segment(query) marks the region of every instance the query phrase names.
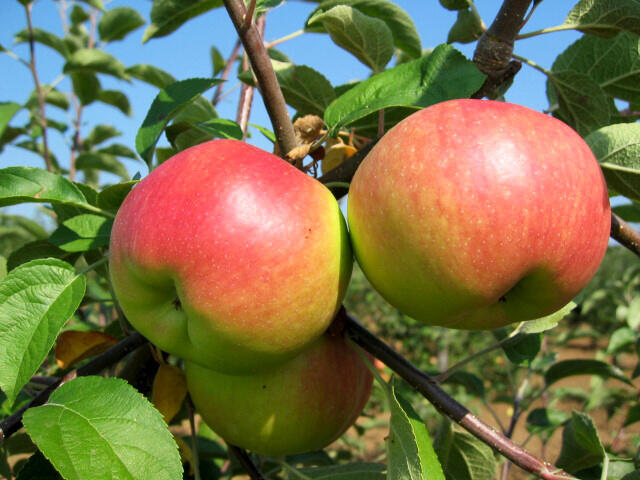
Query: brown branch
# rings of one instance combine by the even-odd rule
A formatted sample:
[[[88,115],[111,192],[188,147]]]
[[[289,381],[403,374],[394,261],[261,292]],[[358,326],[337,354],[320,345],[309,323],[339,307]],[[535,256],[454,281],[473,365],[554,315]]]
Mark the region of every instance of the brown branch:
[[[319,181],[324,184],[336,182],[350,182],[360,164],[378,141],[377,138],[358,150],[354,155],[347,159],[337,167],[331,170],[319,178]],[[340,198],[348,193],[348,188],[341,186],[330,187],[330,189],[336,198]]]
[[[22,426],[22,418],[25,411],[31,408],[39,406],[45,403],[49,397],[60,385],[77,377],[96,374],[108,367],[116,363],[129,353],[148,342],[140,333],[134,333],[117,344],[113,347],[77,369],[73,370],[40,392],[33,400],[16,412],[3,420],[0,424],[0,445],[7,438],[19,430]]]
[[[284,156],[296,147],[295,133],[282,92],[278,83],[270,60],[263,43],[262,38],[253,24],[245,25],[245,18],[247,10],[242,0],[223,0],[226,9],[234,25],[245,50],[249,57],[265,106],[273,127],[280,150]]]
[[[490,95],[496,88],[512,79],[519,69],[519,63],[511,61],[512,57],[515,39],[524,24],[526,14],[533,0],[505,0],[491,26],[483,34],[479,40],[474,53],[474,62],[479,69],[488,76],[485,82],[473,98],[480,98]]]
[[[612,212],[611,219],[611,237],[627,249],[639,256],[640,256],[640,232],[637,231],[621,218],[619,216]]]
[[[411,385],[428,400],[429,400],[440,413],[452,419],[480,440],[526,471],[544,480],[566,480],[575,478],[555,466],[536,457],[526,450],[519,446],[468,411],[468,409],[451,397],[429,376],[414,366],[410,362],[365,328],[343,309],[337,315],[344,317],[337,320],[344,322],[345,330],[351,339],[369,353],[379,359]]]
[[[248,124],[252,107],[254,95],[254,87],[243,83],[241,89],[240,97],[238,105],[236,121],[240,126],[243,134],[243,139],[246,138],[248,128]],[[261,38],[264,37],[266,14],[258,18],[256,22],[256,27]],[[249,69],[249,64],[247,55],[245,54],[243,61],[243,70],[246,71]]]
[[[46,170],[51,172],[53,168],[49,152],[47,132],[46,109],[46,96],[44,91],[41,86],[37,72],[35,54],[35,42],[31,17],[33,4],[30,1],[25,7],[29,36],[29,41],[30,57],[29,66],[34,82],[37,94],[39,106],[39,116],[38,121],[42,129],[43,145],[43,154]]]
[[[235,45],[230,56],[227,61],[220,77],[221,79],[226,81],[230,73],[232,67],[239,53],[240,48],[242,43],[238,40]],[[212,105],[216,106],[221,99],[223,86],[225,82],[217,84],[214,95],[212,99]]]
[[[229,452],[233,454],[248,474],[251,480],[265,480],[265,478],[254,464],[248,454],[245,450],[231,444],[228,444],[228,448]]]

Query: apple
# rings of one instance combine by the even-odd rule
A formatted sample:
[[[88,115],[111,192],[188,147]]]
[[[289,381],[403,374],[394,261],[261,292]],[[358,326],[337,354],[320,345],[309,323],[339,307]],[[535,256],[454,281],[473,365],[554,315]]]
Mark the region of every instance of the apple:
[[[428,324],[461,329],[489,329],[546,316],[570,302],[596,272],[607,247],[610,230],[610,206],[605,182],[597,160],[581,137],[563,122],[525,107],[498,101],[461,99],[444,102],[416,112],[397,124],[378,142],[359,167],[349,188],[348,219],[355,256],[372,285],[397,309]]]
[[[157,346],[172,354],[227,373],[244,373],[274,366],[291,358],[325,331],[341,303],[351,274],[352,256],[345,222],[336,200],[325,186],[274,155],[242,142],[230,140],[213,140],[182,151],[156,168],[132,190],[117,213],[111,235],[109,257],[111,278],[117,299],[131,324]]]
[[[247,375],[229,375],[216,372],[191,362],[185,362],[188,389],[196,409],[210,428],[231,444],[268,456],[278,456],[301,453],[322,449],[343,434],[357,419],[369,397],[372,385],[372,375],[355,350],[348,345],[343,337],[323,335],[295,358],[273,369]]]

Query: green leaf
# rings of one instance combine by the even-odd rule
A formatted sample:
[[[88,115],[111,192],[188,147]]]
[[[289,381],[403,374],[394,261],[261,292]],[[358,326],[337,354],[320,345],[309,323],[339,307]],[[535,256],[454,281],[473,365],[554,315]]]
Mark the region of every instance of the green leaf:
[[[208,89],[222,81],[218,79],[193,78],[176,82],[161,90],[154,100],[136,137],[136,150],[151,168],[154,148],[163,130],[169,121],[187,105],[192,102]]]
[[[465,388],[468,393],[476,396],[482,399],[485,395],[485,391],[483,381],[478,376],[466,371],[459,370],[455,371],[444,380],[443,383],[450,384],[459,385]]]
[[[100,83],[97,77],[94,73],[86,72],[78,72],[71,73],[70,77],[72,82],[73,90],[83,106],[87,105],[98,99],[101,89]]]
[[[93,128],[83,141],[84,148],[89,149],[111,138],[117,137],[123,134],[111,125],[99,124]]]
[[[90,19],[90,16],[80,5],[74,4],[70,14],[70,19],[73,27],[77,25],[86,21]]]
[[[92,7],[104,12],[104,6],[102,0],[77,0],[83,2]]]
[[[632,383],[619,368],[605,362],[593,359],[571,359],[555,363],[548,368],[544,375],[545,383],[547,387],[564,378],[580,375],[596,375],[605,378],[610,378],[617,379],[628,384]]]
[[[412,107],[417,109],[455,98],[467,98],[479,89],[485,77],[476,66],[453,47],[449,45],[440,45],[430,54],[417,60],[400,65],[368,79],[348,90],[330,104],[325,113],[324,118],[332,133],[342,127],[381,109],[396,106]]]
[[[50,89],[47,85],[42,85],[41,88],[46,91],[45,98],[45,103],[55,106],[63,110],[67,110],[69,107],[69,102],[65,94],[53,88]],[[30,109],[39,107],[39,101],[38,94],[35,89],[31,94],[29,100],[26,102],[25,107]]]
[[[635,123],[629,124],[624,123],[607,126],[593,132],[584,139],[587,143],[600,163],[609,187],[618,193],[636,200],[640,200],[640,124]]]
[[[318,6],[309,16],[305,25],[305,30],[312,32],[327,32],[321,22],[316,21],[316,15],[323,13],[338,5],[346,5],[353,8],[370,17],[376,18],[385,22],[392,34],[394,46],[412,58],[419,58],[422,54],[422,48],[419,34],[412,19],[404,10],[394,3],[387,0],[325,0],[320,2]]]
[[[528,431],[537,433],[542,431],[553,430],[560,426],[569,419],[569,415],[563,411],[547,408],[537,408],[530,411],[526,420]]]
[[[102,50],[86,48],[82,48],[71,54],[63,69],[64,73],[86,72],[95,73],[101,73],[113,76],[120,79],[129,80],[129,77],[123,64],[113,56]]]
[[[34,260],[46,258],[57,258],[65,261],[71,264],[77,259],[77,255],[72,253],[66,252],[48,242],[47,240],[37,240],[24,245],[10,254],[7,260],[7,269],[10,271],[23,264]]]
[[[31,203],[35,202],[44,203],[56,202],[66,204],[87,205],[86,199],[77,186],[60,176],[38,168],[28,167],[9,167],[0,170],[0,207],[22,203]]]
[[[444,480],[444,473],[433,448],[429,434],[424,423],[406,400],[402,397],[391,386],[389,398],[391,416],[389,436],[387,440],[387,454],[388,478],[394,479],[427,480]]]
[[[226,61],[217,47],[213,46],[210,49],[210,54],[212,66],[212,77],[214,77],[224,69],[226,65]]]
[[[175,149],[171,147],[167,148],[163,148],[159,147],[155,149],[156,156],[156,160],[158,165],[165,162],[167,160],[179,152]]]
[[[588,75],[593,80],[601,87],[606,94],[632,102],[640,100],[640,37],[626,32],[622,32],[612,39],[605,39],[589,35],[585,35],[571,45],[561,54],[554,61],[552,68],[553,72],[566,71],[574,71]]]
[[[583,32],[604,37],[613,37],[620,31],[625,30],[640,36],[640,3],[636,0],[581,0],[571,11],[565,20],[564,25],[577,29]]]
[[[116,108],[126,115],[131,117],[132,113],[131,106],[127,96],[123,93],[119,91],[113,90],[100,90],[97,97],[99,101],[112,106]]]
[[[439,0],[441,5],[445,8],[452,11],[464,9],[468,8],[471,4],[471,0]]]
[[[66,480],[105,480],[115,478],[130,480],[138,479],[177,480],[182,478],[182,467],[177,447],[160,413],[137,391],[122,379],[93,376],[76,378],[60,386],[51,396],[47,404],[27,410],[23,419],[27,432]],[[90,455],[87,454],[87,445],[91,446]]]
[[[636,334],[632,328],[626,327],[622,327],[617,329],[611,334],[607,348],[606,353],[609,354],[615,354],[626,347],[635,343],[636,341]]]
[[[436,452],[445,472],[447,480],[494,480],[496,468],[496,462],[494,454],[490,447],[466,432],[451,429],[451,422],[447,420],[444,427],[439,431],[436,447]]]
[[[13,117],[22,107],[20,104],[13,102],[0,102],[0,137],[3,135],[9,123]]]
[[[248,124],[251,126],[255,128],[266,138],[273,143],[275,143],[276,139],[275,134],[270,130],[266,128],[259,125],[253,124]]]
[[[573,302],[569,302],[569,303],[557,311],[545,317],[524,322],[520,330],[521,333],[528,334],[540,333],[553,328],[578,305]]]
[[[137,64],[126,69],[126,73],[132,77],[159,88],[164,88],[177,80],[169,73],[157,67],[147,64]]]
[[[394,54],[392,32],[384,21],[364,14],[354,8],[344,5],[338,5],[326,11],[315,15],[311,22],[320,22],[328,32],[334,43],[353,54],[356,58],[375,72],[381,72]]]
[[[66,45],[63,40],[63,39],[48,31],[35,27],[32,29],[33,33],[33,37],[34,41],[52,48],[64,57],[68,56],[69,52]],[[25,29],[15,34],[14,43],[18,44],[21,43],[29,43],[29,30]]]
[[[311,114],[322,116],[326,108],[335,98],[335,92],[329,81],[319,72],[305,65],[300,65],[272,60],[272,65],[287,104],[294,108],[300,115]],[[252,75],[247,71],[248,75],[242,74],[238,78],[248,84],[255,85]]]
[[[587,415],[583,413],[574,411],[571,419],[564,429],[562,437],[562,448],[559,456],[556,462],[557,466],[572,474],[587,468],[599,465],[606,454],[592,419]]]
[[[631,300],[628,307],[626,319],[626,323],[632,328],[630,329],[637,330],[640,326],[640,297],[636,297]]]
[[[0,350],[4,353],[0,357],[0,386],[12,403],[18,392],[38,369],[50,351],[59,332],[78,307],[85,293],[85,276],[78,276],[72,266],[58,259],[44,259],[26,263],[12,270],[0,284]]]
[[[142,41],[145,43],[150,39],[166,36],[174,31],[190,19],[202,14],[212,9],[217,8],[223,5],[222,0],[154,0],[150,15],[151,19],[151,23],[144,33]]]
[[[298,469],[298,472],[307,478],[317,480],[385,480],[386,476],[384,473],[386,469],[385,465],[374,463],[355,462],[346,464],[321,466],[320,467],[304,468]]]
[[[50,243],[67,252],[82,252],[108,245],[113,221],[102,216],[90,214],[83,214],[71,218],[65,221],[54,231],[49,239]]]
[[[24,465],[19,471],[16,480],[64,480],[51,464],[44,456],[41,452],[37,452],[28,459]]]
[[[636,470],[624,476],[621,480],[640,480],[640,470]]]
[[[102,153],[122,157],[130,158],[138,161],[139,158],[135,152],[125,145],[114,143],[108,146],[101,148],[96,151],[98,153]]]
[[[600,86],[586,74],[573,71],[563,71],[561,72],[554,72],[548,77],[555,93],[547,93],[551,100],[555,94],[558,100],[559,109],[553,113],[577,131],[580,135],[584,136],[593,131],[608,124],[610,120],[610,112],[608,98]]]
[[[612,207],[612,211],[626,221],[636,223],[640,222],[640,205],[633,203],[628,204],[620,205]],[[640,327],[640,321],[635,325]],[[632,328],[636,328],[635,326]]]
[[[629,408],[624,422],[623,427],[626,427],[639,421],[640,421],[640,404],[637,403]]]
[[[217,138],[225,138],[229,139],[242,140],[243,134],[241,127],[236,122],[221,118],[214,118],[204,122],[198,123],[194,125],[196,128]]]
[[[101,16],[98,26],[98,30],[100,38],[103,42],[108,42],[117,40],[121,40],[128,34],[145,24],[145,21],[137,11],[128,7],[117,7],[109,10]]]
[[[76,170],[98,170],[115,174],[122,178],[125,181],[129,179],[128,171],[124,165],[113,155],[96,152],[82,152],[76,159]]]
[[[470,43],[480,38],[486,28],[482,20],[475,11],[468,9],[462,9],[458,11],[456,21],[448,32],[447,43],[452,43],[457,42],[465,44],[466,43]]]
[[[109,186],[103,189],[98,196],[98,206],[102,209],[116,213],[122,203],[135,184],[139,183],[139,180],[131,180],[133,181],[124,182]]]
[[[172,119],[172,123],[175,124],[180,123],[193,124],[207,121],[213,118],[217,118],[218,116],[217,112],[209,100],[204,97],[205,96],[200,95],[193,101],[187,104],[182,108],[179,111]]]
[[[6,277],[8,270],[8,260],[4,256],[0,255],[0,281],[1,281]]]
[[[530,365],[539,352],[541,347],[542,334],[538,333],[533,334],[521,334],[514,337],[502,347],[505,353],[511,362],[517,365]]]

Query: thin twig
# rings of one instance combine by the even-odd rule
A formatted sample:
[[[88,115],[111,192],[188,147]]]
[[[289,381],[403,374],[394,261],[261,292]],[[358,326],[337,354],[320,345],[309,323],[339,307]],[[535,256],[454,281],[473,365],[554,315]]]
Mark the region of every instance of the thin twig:
[[[192,464],[194,472],[194,480],[201,480],[201,477],[199,467],[199,458],[197,442],[197,434],[195,424],[195,409],[190,396],[187,395],[185,402],[188,414],[191,434],[192,449],[193,455],[193,460]]]
[[[232,67],[239,53],[240,48],[242,43],[238,40],[235,45],[230,56],[227,61],[223,70],[220,77],[224,81],[220,83],[216,86],[215,92],[212,101],[212,105],[216,106],[221,99],[223,86],[229,75]]]
[[[243,449],[228,443],[228,448],[229,452],[233,454],[248,474],[251,480],[265,480],[264,476],[261,473],[253,463],[247,452]]]
[[[19,430],[22,426],[22,418],[25,411],[31,408],[39,406],[45,403],[56,388],[62,384],[78,377],[96,374],[108,367],[116,363],[128,354],[148,342],[141,334],[136,332],[123,340],[116,345],[77,369],[73,370],[39,393],[33,400],[16,412],[3,420],[0,424],[0,445],[7,438]]]
[[[245,26],[244,21],[247,10],[242,0],[223,0],[224,4],[251,62],[254,73],[268,114],[270,118],[280,151],[283,157],[296,147],[295,133],[283,95],[277,80],[261,37],[254,25]]]
[[[360,324],[342,308],[338,314],[342,316],[347,334],[357,344],[383,362],[405,380],[434,405],[439,412],[449,417],[483,442],[523,469],[545,480],[566,480],[575,478],[555,466],[536,457],[504,436],[472,414],[462,405],[450,396],[429,376],[417,368]]]
[[[25,7],[29,36],[29,43],[30,55],[29,68],[31,72],[35,86],[37,94],[39,106],[39,116],[38,121],[42,130],[43,146],[43,154],[46,170],[51,172],[53,168],[48,145],[46,111],[46,97],[40,83],[36,67],[35,46],[35,40],[31,17],[33,4],[30,1]]]
[[[637,231],[621,218],[619,216],[612,212],[611,221],[611,237],[627,249],[639,256],[640,256],[640,233]]]
[[[243,133],[243,141],[246,137],[248,129],[248,125],[252,107],[254,95],[254,87],[247,84],[242,84],[237,113],[236,123],[239,124]],[[261,38],[265,37],[264,36],[266,14],[264,14],[256,20],[256,28]],[[245,71],[249,70],[249,62],[246,54],[243,59],[243,70]]]

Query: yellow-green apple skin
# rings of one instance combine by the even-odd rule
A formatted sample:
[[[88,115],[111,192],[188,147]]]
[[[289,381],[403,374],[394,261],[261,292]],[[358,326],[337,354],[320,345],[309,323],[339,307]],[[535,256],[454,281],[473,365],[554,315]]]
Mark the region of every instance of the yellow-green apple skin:
[[[196,408],[204,420],[212,429],[229,443],[264,455],[277,456],[308,452],[322,449],[343,434],[357,419],[369,397],[372,385],[372,375],[362,360],[342,337],[323,335],[295,358],[273,369],[250,375],[228,375],[219,373],[190,362],[186,362],[186,375],[189,392]]]
[[[608,244],[611,212],[606,185],[598,162],[583,139],[562,121],[524,107],[503,102],[464,99],[444,102],[416,112],[395,126],[378,142],[359,167],[349,188],[348,219],[355,256],[372,285],[394,306],[411,317],[435,325],[463,329],[487,329],[546,316],[569,302],[591,278],[600,264]]]
[[[242,142],[230,140],[214,140],[182,151],[156,168],[130,192],[117,214],[112,231],[109,251],[110,273],[117,299],[130,322],[155,345],[172,354],[224,372],[241,373],[270,367],[291,358],[325,331],[342,300],[351,274],[352,256],[345,222],[337,202],[326,187],[274,155]]]

